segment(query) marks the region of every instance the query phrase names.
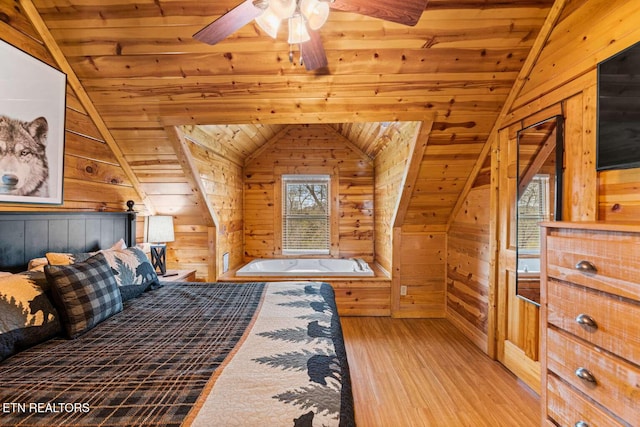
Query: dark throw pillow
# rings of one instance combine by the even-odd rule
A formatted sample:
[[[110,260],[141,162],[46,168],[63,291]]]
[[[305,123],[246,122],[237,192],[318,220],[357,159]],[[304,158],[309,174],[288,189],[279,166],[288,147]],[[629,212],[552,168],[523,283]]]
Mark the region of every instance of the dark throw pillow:
[[[142,293],[151,288],[152,289],[159,285],[159,281],[156,273],[148,258],[141,249],[135,247],[131,247],[123,250],[112,250],[102,251],[112,269],[121,292],[123,301],[127,301],[138,296]]]
[[[40,286],[42,273],[38,274],[29,272],[0,277],[0,361],[24,349],[44,341],[61,333],[61,326],[58,313],[47,296],[44,289]]]
[[[62,266],[49,265],[45,267],[45,273],[47,277],[65,329],[68,337],[73,338],[89,330],[102,321],[121,311],[123,307],[121,295],[115,277],[109,264],[101,252],[83,262]]]

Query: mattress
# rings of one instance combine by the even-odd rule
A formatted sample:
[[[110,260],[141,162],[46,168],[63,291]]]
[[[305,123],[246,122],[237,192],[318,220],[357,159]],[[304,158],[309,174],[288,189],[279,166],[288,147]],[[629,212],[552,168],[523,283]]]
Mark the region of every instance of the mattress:
[[[331,285],[319,282],[244,283],[173,283],[145,293],[126,303],[123,311],[109,318],[76,339],[55,338],[14,355],[0,363],[0,425],[146,426],[157,425],[243,426],[250,425],[355,426],[348,362]]]

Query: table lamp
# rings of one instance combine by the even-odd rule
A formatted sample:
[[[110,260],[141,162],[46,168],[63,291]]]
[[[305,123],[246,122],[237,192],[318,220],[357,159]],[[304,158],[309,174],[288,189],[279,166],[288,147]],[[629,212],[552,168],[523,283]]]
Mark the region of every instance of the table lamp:
[[[151,261],[154,268],[163,276],[166,274],[166,243],[174,241],[173,216],[154,215],[146,217],[145,226],[145,242],[150,243]]]

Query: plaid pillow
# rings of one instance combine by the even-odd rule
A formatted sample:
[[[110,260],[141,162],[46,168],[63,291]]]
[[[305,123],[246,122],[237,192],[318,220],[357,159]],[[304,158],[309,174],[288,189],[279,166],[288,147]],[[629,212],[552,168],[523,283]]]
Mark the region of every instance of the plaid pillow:
[[[83,262],[65,266],[57,266],[49,265],[45,267],[45,273],[53,291],[53,295],[58,307],[63,324],[69,337],[74,338],[92,328],[100,322],[121,311],[123,307],[122,300],[114,275],[103,254],[99,253]]]
[[[118,249],[120,243],[117,243],[109,249],[98,251],[104,254],[107,261],[111,267],[114,274],[122,296],[123,301],[127,301],[136,297],[147,290],[159,287],[159,281],[156,273],[149,260],[142,250],[135,247]],[[50,252],[45,255],[50,265],[70,265],[76,263],[82,262],[99,252],[87,253],[54,253]]]

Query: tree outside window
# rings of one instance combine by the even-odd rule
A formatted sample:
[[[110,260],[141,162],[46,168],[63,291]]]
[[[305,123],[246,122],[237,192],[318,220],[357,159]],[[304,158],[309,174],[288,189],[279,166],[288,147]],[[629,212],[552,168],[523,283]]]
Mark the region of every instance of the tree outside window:
[[[290,254],[330,254],[330,179],[328,175],[283,175],[282,180],[283,185],[282,232],[282,252]]]
[[[540,254],[540,230],[539,223],[550,219],[549,206],[549,175],[538,174],[534,176],[523,192],[518,201],[518,250],[524,254]]]

